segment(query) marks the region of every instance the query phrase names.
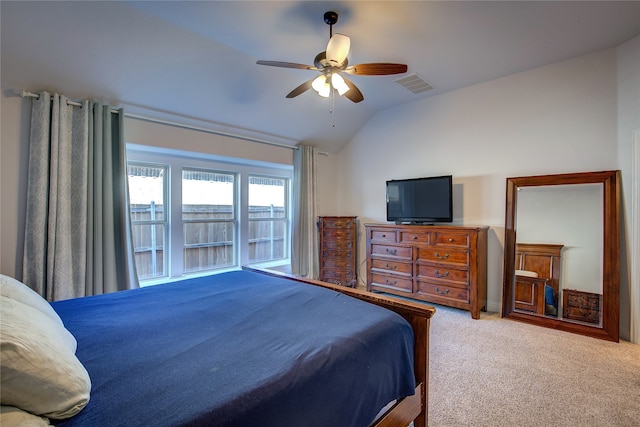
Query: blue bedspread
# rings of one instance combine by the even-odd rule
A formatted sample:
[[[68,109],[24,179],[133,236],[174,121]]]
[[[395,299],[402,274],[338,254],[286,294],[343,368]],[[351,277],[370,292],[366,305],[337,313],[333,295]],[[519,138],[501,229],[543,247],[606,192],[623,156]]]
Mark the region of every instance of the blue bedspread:
[[[413,370],[413,335],[409,324],[395,313],[327,289],[248,271],[234,271],[213,276],[104,295],[57,302],[52,304],[78,342],[77,356],[89,372],[92,382],[91,400],[83,412],[59,424],[66,426],[310,426],[367,426],[383,406],[391,400],[413,394],[415,385]]]

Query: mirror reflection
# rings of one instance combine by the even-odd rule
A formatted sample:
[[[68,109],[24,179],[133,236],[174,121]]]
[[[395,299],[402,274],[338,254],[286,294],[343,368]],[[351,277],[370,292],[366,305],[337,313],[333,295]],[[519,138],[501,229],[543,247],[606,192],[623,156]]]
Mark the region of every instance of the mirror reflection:
[[[620,209],[620,171],[615,171],[589,172],[507,178],[502,316],[537,325],[614,341],[619,339]]]
[[[595,183],[585,184],[526,187],[520,188],[517,193],[516,226],[516,249],[513,309],[534,315],[601,325],[600,304],[603,288],[602,258],[603,238],[603,185]]]

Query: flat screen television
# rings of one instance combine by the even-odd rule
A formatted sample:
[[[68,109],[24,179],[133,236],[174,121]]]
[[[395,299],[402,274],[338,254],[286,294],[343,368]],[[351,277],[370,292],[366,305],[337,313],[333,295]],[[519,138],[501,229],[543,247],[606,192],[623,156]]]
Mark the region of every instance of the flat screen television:
[[[452,191],[452,175],[442,176],[386,181],[386,198],[387,220],[399,223],[420,223],[453,222]]]

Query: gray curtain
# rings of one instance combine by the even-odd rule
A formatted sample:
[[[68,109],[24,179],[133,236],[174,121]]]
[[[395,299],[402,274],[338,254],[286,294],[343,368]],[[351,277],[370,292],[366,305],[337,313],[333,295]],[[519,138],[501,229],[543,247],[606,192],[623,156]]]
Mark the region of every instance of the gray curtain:
[[[318,241],[317,220],[318,216],[317,201],[317,162],[318,150],[314,147],[301,145],[294,152],[294,181],[292,235],[292,248],[291,263],[292,273],[301,277],[318,278]]]
[[[38,99],[32,99],[32,108],[23,271],[23,281],[49,301],[59,300],[105,293],[138,287],[133,251],[128,203],[125,150],[123,128],[124,110],[112,113],[110,107],[83,101],[81,106],[72,106],[64,96],[42,92]]]

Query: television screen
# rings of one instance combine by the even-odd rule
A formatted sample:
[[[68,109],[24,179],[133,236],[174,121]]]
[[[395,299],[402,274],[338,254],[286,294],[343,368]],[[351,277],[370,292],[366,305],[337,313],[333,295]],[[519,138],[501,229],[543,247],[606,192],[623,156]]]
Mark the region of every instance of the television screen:
[[[431,177],[386,181],[386,188],[387,221],[416,223],[439,222],[453,222],[452,201],[452,175],[447,176]]]

